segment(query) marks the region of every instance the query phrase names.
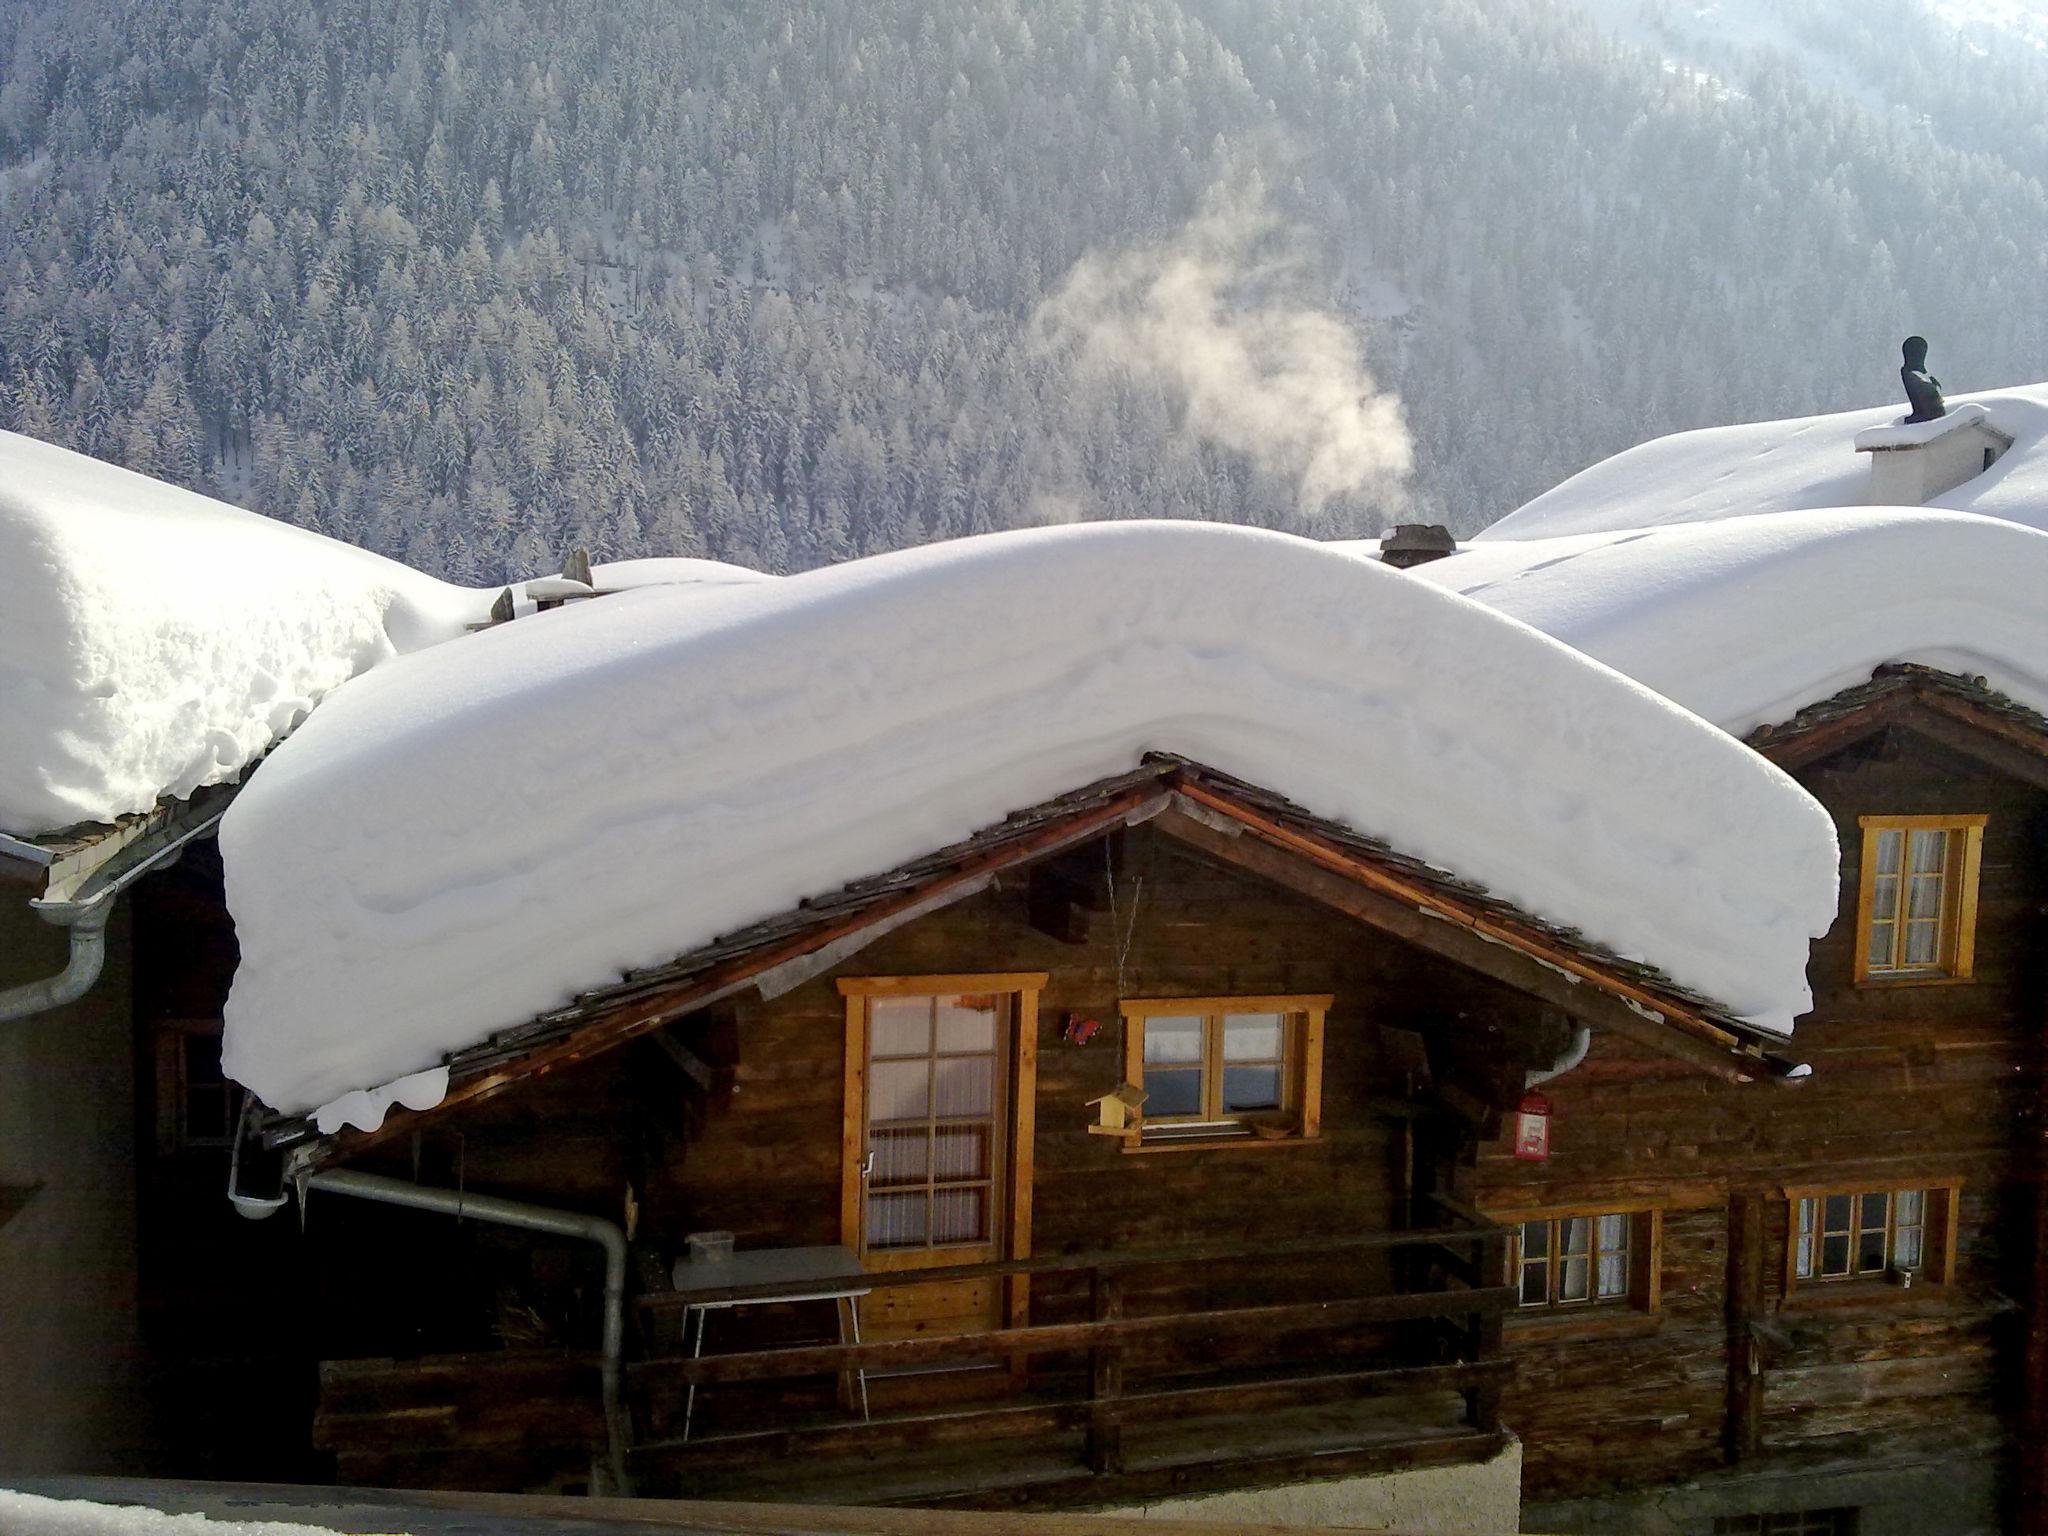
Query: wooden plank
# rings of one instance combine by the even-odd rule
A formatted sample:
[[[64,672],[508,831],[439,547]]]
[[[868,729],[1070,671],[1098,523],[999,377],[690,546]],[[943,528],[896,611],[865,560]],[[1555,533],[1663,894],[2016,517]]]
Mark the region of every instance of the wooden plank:
[[[1120,1341],[1103,1337],[1091,1352],[1089,1397],[1090,1405],[1085,1457],[1091,1470],[1099,1473],[1123,1471],[1120,1423],[1114,1406],[1123,1389],[1123,1365]],[[1114,1323],[1124,1318],[1121,1277],[1115,1272],[1096,1271],[1091,1276],[1091,1316],[1096,1323]]]
[[[1036,1109],[1040,987],[1022,988],[1017,997],[1011,1175],[1009,1198],[1010,1230],[1007,1257],[1012,1260],[1027,1260],[1032,1254],[1033,1201],[1036,1176]],[[1012,1328],[1028,1323],[1030,1276],[1020,1274],[1007,1277],[1005,1319]]]
[[[1722,1438],[1725,1457],[1732,1465],[1756,1456],[1762,1445],[1763,1363],[1756,1325],[1763,1313],[1766,1259],[1765,1193],[1746,1191],[1732,1195],[1729,1204],[1726,1317],[1727,1321],[1727,1391]]]
[[[865,1163],[865,1141],[867,1042],[867,1000],[862,994],[844,993],[843,1075],[840,1154],[841,1191],[840,1208],[840,1241],[857,1256],[863,1253],[863,1194]]]
[[[1680,1028],[1670,1004],[1631,988],[1667,1021],[1662,1024],[1633,1010],[1621,992],[1580,960],[1573,967],[1531,952],[1525,939],[1506,930],[1492,935],[1476,924],[1429,915],[1442,905],[1417,891],[1404,901],[1366,886],[1355,871],[1326,867],[1339,856],[1242,835],[1232,836],[1170,807],[1149,824],[1225,863],[1242,868],[1557,1007],[1576,1018],[1664,1052],[1727,1081],[1750,1081],[1768,1070],[1759,1057],[1751,1064],[1740,1055],[1733,1037],[1715,1029],[1712,1039]]]
[[[981,1333],[798,1347],[701,1358],[669,1356],[628,1363],[633,1380],[671,1379],[680,1383],[772,1379],[784,1377],[991,1360],[1018,1353],[1094,1348],[1099,1344],[1163,1340],[1223,1331],[1276,1333],[1425,1318],[1456,1318],[1511,1310],[1519,1301],[1514,1287],[1498,1286],[1478,1290],[1338,1299],[1332,1301],[1229,1308],[1098,1322],[1046,1325]]]

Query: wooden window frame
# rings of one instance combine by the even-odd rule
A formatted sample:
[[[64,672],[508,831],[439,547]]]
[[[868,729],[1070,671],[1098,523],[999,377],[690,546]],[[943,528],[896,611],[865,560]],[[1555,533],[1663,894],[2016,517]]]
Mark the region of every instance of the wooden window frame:
[[[1137,1124],[1119,1140],[1126,1153],[1245,1147],[1282,1147],[1319,1141],[1325,1025],[1334,994],[1294,994],[1135,999],[1122,1000],[1124,1081],[1143,1088],[1145,1021],[1157,1016],[1201,1016],[1205,1024],[1201,1067],[1204,1109],[1195,1115],[1159,1118],[1140,1113]],[[1224,1014],[1278,1013],[1284,1016],[1280,1111],[1272,1112],[1293,1117],[1293,1129],[1284,1136],[1268,1138],[1253,1134],[1250,1123],[1257,1116],[1224,1114],[1220,1108]]]
[[[156,1148],[161,1157],[189,1153],[216,1153],[232,1149],[235,1137],[239,1085],[224,1075],[222,1085],[204,1084],[209,1091],[218,1086],[223,1096],[227,1129],[221,1137],[194,1135],[191,1126],[191,1093],[187,1057],[189,1042],[196,1038],[222,1039],[224,1026],[218,1018],[172,1018],[154,1022]]]
[[[1962,1179],[1954,1177],[1901,1177],[1895,1173],[1816,1186],[1787,1187],[1783,1192],[1786,1203],[1787,1224],[1783,1273],[1786,1298],[1816,1299],[1841,1295],[1868,1297],[1878,1293],[1907,1295],[1924,1288],[1945,1288],[1955,1281]],[[1801,1206],[1807,1200],[1822,1202],[1833,1196],[1859,1197],[1872,1194],[1886,1195],[1885,1264],[1882,1269],[1832,1276],[1798,1274]],[[1889,1281],[1897,1229],[1897,1197],[1901,1192],[1916,1192],[1923,1194],[1921,1260],[1911,1289]],[[1816,1213],[1814,1267],[1818,1269],[1823,1259],[1818,1247],[1826,1231],[1824,1203]],[[1860,1209],[1852,1209],[1852,1264]]]
[[[1632,1316],[1655,1316],[1660,1310],[1663,1207],[1648,1202],[1587,1203],[1485,1212],[1489,1220],[1511,1229],[1506,1245],[1506,1270],[1503,1283],[1514,1286],[1520,1296],[1523,1264],[1523,1226],[1540,1220],[1555,1225],[1569,1219],[1587,1219],[1596,1224],[1601,1217],[1623,1216],[1629,1219],[1629,1281],[1626,1293],[1619,1297],[1520,1303],[1507,1314],[1507,1321],[1546,1324],[1571,1320],[1615,1320]],[[1589,1291],[1597,1291],[1597,1261],[1589,1245]],[[1553,1231],[1551,1267],[1554,1276],[1556,1235]]]
[[[1854,981],[1857,986],[1888,987],[1965,983],[1974,979],[1974,960],[1983,835],[1988,818],[1985,814],[1945,815],[1869,815],[1858,817],[1862,835],[1855,940]],[[1939,831],[1949,834],[1944,860],[1938,957],[1933,965],[1909,968],[1892,962],[1904,941],[1910,834],[1916,831]],[[1894,911],[1894,956],[1879,964],[1872,955],[1871,926],[1878,877],[1878,844],[1882,833],[1902,833],[1900,888]]]

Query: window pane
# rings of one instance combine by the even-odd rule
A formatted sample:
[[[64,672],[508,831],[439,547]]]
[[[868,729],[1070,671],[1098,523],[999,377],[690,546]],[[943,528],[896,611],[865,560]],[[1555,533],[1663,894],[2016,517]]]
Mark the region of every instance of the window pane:
[[[1199,1068],[1151,1069],[1146,1071],[1142,1086],[1149,1097],[1142,1110],[1147,1118],[1198,1114],[1202,1111],[1201,1073]]]
[[[1561,1262],[1559,1301],[1582,1301],[1588,1299],[1589,1262],[1584,1257],[1566,1257]]]
[[[868,1247],[873,1248],[891,1248],[924,1245],[926,1235],[927,1195],[920,1191],[912,1194],[871,1195],[868,1202]]]
[[[1939,928],[1937,923],[1909,922],[1906,929],[1905,963],[1911,966],[1933,965],[1938,959]]]
[[[937,1000],[937,1049],[942,1052],[993,1051],[996,1045],[997,999],[992,993],[968,996],[944,997]]]
[[[1857,1267],[1859,1273],[1872,1273],[1885,1268],[1885,1232],[1881,1229],[1860,1234]]]
[[[1815,1230],[1818,1207],[1818,1202],[1810,1196],[1799,1201],[1799,1229],[1802,1234],[1810,1234]]]
[[[1223,1109],[1231,1113],[1277,1109],[1280,1105],[1280,1068],[1276,1066],[1234,1066],[1225,1068],[1223,1088]]]
[[[984,1126],[963,1126],[959,1127],[940,1127],[935,1131],[933,1153],[934,1175],[939,1180],[985,1179],[989,1172],[990,1127]]]
[[[1942,883],[1938,878],[1916,877],[1910,881],[1907,914],[1909,918],[1927,920],[1938,920],[1941,912],[1941,893]]]
[[[1559,1224],[1561,1236],[1561,1252],[1568,1255],[1578,1255],[1587,1253],[1590,1245],[1591,1222],[1585,1217],[1575,1217],[1562,1220]]]
[[[1521,1300],[1523,1305],[1540,1305],[1548,1302],[1547,1288],[1548,1262],[1539,1259],[1525,1264],[1522,1271]]]
[[[1824,1229],[1828,1232],[1846,1232],[1851,1224],[1852,1197],[1845,1194],[1826,1196],[1824,1211]]]
[[[1524,1257],[1530,1259],[1547,1257],[1549,1250],[1550,1222],[1539,1220],[1523,1224],[1521,1241]]]
[[[996,1065],[992,1056],[940,1057],[933,1065],[936,1077],[934,1114],[944,1117],[987,1115],[992,1111]]]
[[[1848,1234],[1824,1235],[1822,1246],[1822,1276],[1841,1276],[1849,1273],[1850,1241]]]
[[[920,1057],[908,1060],[872,1062],[870,1073],[870,1121],[877,1122],[923,1119],[928,1114],[929,1058]]]
[[[1283,1055],[1283,1015],[1276,1013],[1230,1014],[1224,1017],[1224,1058],[1230,1061],[1278,1061]]]
[[[908,1183],[922,1184],[927,1176],[929,1144],[928,1132],[922,1127],[909,1131],[879,1131],[871,1134],[869,1146],[873,1156],[873,1164],[869,1175],[871,1187],[883,1187]]]
[[[875,1057],[925,1055],[930,1049],[931,999],[927,997],[879,998],[870,1000],[870,1054]]]
[[[1629,1216],[1625,1213],[1603,1215],[1598,1218],[1598,1244],[1603,1253],[1625,1249],[1628,1239]]]
[[[1203,1056],[1203,1021],[1200,1017],[1160,1016],[1144,1020],[1144,1061],[1148,1064],[1199,1063]]]
[[[986,1189],[977,1188],[941,1190],[933,1196],[932,1215],[932,1242],[937,1243],[961,1243],[981,1241],[988,1237]]]
[[[1795,1274],[1798,1278],[1807,1279],[1813,1277],[1814,1236],[1809,1232],[1799,1235],[1797,1245]]]
[[[1907,1190],[1896,1192],[1897,1221],[1902,1225],[1921,1223],[1924,1204],[1924,1192],[1919,1190]]]
[[[1598,1280],[1598,1295],[1602,1300],[1625,1296],[1628,1286],[1627,1277],[1628,1255],[1623,1251],[1602,1254],[1599,1261]]]
[[[1897,829],[1879,831],[1877,839],[1877,866],[1879,874],[1896,874],[1899,870],[1904,834]]]
[[[1917,874],[1938,873],[1944,868],[1947,832],[1936,830],[1914,831],[1911,836],[1911,871]]]
[[[1918,1226],[1902,1226],[1896,1231],[1894,1263],[1903,1268],[1917,1268],[1922,1261],[1923,1241],[1923,1230]]]
[[[1875,919],[1889,921],[1896,917],[1898,896],[1898,882],[1891,879],[1880,879],[1874,886],[1872,892],[1872,914]]]

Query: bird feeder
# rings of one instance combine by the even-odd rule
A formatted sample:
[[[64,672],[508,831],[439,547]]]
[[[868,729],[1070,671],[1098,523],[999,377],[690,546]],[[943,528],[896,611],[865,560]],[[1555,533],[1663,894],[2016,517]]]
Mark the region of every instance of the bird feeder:
[[[1125,1136],[1134,1135],[1142,1124],[1142,1107],[1148,1097],[1148,1093],[1134,1085],[1124,1082],[1108,1093],[1088,1101],[1089,1106],[1098,1108],[1098,1121],[1088,1126],[1089,1133]]]

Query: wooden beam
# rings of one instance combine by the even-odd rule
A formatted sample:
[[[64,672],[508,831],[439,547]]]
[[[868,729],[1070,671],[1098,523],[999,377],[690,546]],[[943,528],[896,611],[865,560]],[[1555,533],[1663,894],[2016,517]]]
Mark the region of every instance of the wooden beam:
[[[706,1094],[715,1093],[717,1078],[712,1068],[677,1038],[670,1027],[654,1031],[651,1037],[655,1043],[684,1076]]]
[[[853,1344],[810,1345],[704,1357],[670,1356],[630,1362],[627,1371],[636,1383],[666,1379],[677,1384],[757,1380],[987,1360],[1002,1360],[1019,1354],[1081,1349],[1220,1333],[1230,1336],[1339,1328],[1357,1324],[1502,1313],[1519,1305],[1519,1291],[1509,1285],[1478,1289],[1275,1304],[937,1336],[914,1336]]]
[[[1331,867],[1342,855],[1314,859],[1252,831],[1233,836],[1172,806],[1152,820],[1158,830],[1232,867],[1250,872],[1561,1009],[1568,1015],[1684,1061],[1726,1081],[1746,1082],[1766,1071],[1760,1059],[1752,1067],[1743,1060],[1735,1037],[1700,1021],[1683,1028],[1667,1002],[1635,988],[1602,981],[1586,962],[1577,960],[1569,971],[1554,956],[1531,953],[1514,935],[1435,917],[1414,903],[1362,884],[1354,873]],[[1644,1006],[1663,1014],[1663,1023],[1636,1010]]]
[[[1735,1464],[1757,1456],[1762,1444],[1763,1364],[1757,1326],[1764,1320],[1766,1257],[1765,1195],[1753,1190],[1731,1194],[1729,1212],[1726,1305],[1727,1345],[1727,1382],[1723,1431],[1723,1452],[1728,1463]]]

